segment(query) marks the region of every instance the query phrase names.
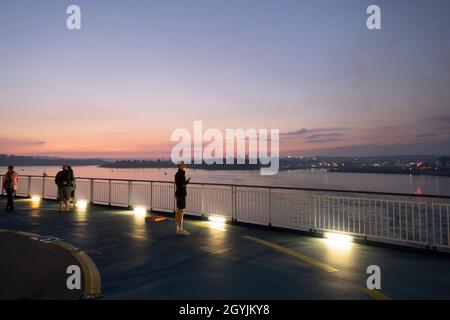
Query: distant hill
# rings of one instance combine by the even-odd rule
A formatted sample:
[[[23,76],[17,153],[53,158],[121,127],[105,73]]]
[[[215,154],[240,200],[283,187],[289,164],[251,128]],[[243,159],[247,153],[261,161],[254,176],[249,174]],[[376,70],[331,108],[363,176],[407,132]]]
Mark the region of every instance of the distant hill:
[[[95,165],[99,166],[108,162],[100,159],[81,159],[59,158],[50,158],[42,157],[22,156],[10,155],[0,154],[0,166],[6,166],[10,165],[19,166],[61,166],[65,164],[73,166],[86,166]]]

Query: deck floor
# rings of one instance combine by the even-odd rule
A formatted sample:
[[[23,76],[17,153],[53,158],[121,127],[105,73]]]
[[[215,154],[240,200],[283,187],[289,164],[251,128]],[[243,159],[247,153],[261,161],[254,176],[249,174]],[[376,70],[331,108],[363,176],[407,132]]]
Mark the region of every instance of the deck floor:
[[[338,244],[329,240],[299,235],[286,232],[238,225],[214,225],[209,222],[186,219],[186,227],[192,234],[188,237],[177,237],[173,220],[146,224],[142,216],[136,216],[130,210],[91,206],[86,212],[58,213],[56,201],[44,201],[36,206],[26,199],[16,199],[16,212],[5,212],[5,198],[0,198],[0,228],[24,231],[61,238],[85,251],[97,265],[102,277],[102,292],[105,299],[374,299],[361,289],[366,288],[366,267],[374,264],[381,267],[381,293],[393,299],[450,299],[450,258],[389,248],[354,243]]]

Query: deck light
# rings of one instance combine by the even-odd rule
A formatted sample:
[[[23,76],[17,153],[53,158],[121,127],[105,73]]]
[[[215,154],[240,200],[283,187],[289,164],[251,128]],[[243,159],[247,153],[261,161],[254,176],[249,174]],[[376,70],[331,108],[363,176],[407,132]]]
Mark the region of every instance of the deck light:
[[[133,210],[135,215],[138,216],[145,216],[147,212],[147,209],[144,207],[135,207]]]
[[[207,223],[210,228],[215,230],[222,231],[222,232],[226,231],[225,227],[226,219],[225,217],[217,216],[210,216],[208,217],[208,221]]]
[[[78,200],[76,203],[76,207],[81,210],[85,210],[87,208],[88,202],[85,200]]]
[[[210,221],[214,223],[221,224],[227,223],[226,222],[226,218],[218,216],[209,216],[208,219]]]
[[[324,237],[330,240],[344,242],[352,242],[353,238],[352,236],[344,234],[336,233],[328,233],[328,232],[324,234]]]
[[[34,196],[31,197],[31,198],[32,203],[36,203],[35,204],[40,202],[41,201],[41,197],[39,196],[34,195]]]

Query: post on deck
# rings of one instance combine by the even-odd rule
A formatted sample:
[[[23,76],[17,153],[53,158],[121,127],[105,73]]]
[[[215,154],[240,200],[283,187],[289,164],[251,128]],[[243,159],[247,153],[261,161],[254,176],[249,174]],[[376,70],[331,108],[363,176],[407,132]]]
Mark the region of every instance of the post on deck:
[[[94,202],[94,179],[91,178],[90,181],[90,189],[89,200],[92,205]]]
[[[45,199],[45,178],[43,175],[42,182],[42,199]]]
[[[27,196],[30,197],[31,195],[31,176],[28,176],[27,182],[28,180],[27,191]]]
[[[108,183],[108,202],[109,206],[111,206],[112,192],[112,182],[109,178]]]
[[[131,208],[132,206],[132,182],[130,179],[128,182],[128,207]]]

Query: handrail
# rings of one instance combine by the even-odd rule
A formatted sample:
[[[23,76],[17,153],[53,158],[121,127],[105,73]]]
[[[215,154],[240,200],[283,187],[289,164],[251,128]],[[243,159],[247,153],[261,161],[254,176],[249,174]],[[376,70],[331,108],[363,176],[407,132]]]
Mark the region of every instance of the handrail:
[[[216,215],[229,220],[312,232],[342,232],[380,242],[397,242],[403,245],[417,245],[438,250],[450,250],[450,196],[425,194],[391,193],[387,192],[276,186],[227,184],[221,183],[206,183],[194,182],[192,186],[200,186],[188,193],[187,209],[188,214],[208,217]],[[150,210],[173,212],[176,208],[174,193],[174,182],[170,181],[135,179],[93,178],[77,177],[80,183],[76,194],[90,203],[132,208],[143,207]],[[54,176],[20,175],[21,179],[27,179],[19,185],[20,195],[42,195],[41,199],[55,199],[57,195],[55,186],[47,189],[53,182]],[[299,192],[282,193],[277,190],[290,190]],[[139,181],[144,184],[132,184]]]
[[[217,186],[230,187],[258,188],[269,189],[292,190],[306,191],[321,192],[331,192],[359,194],[394,196],[408,197],[423,198],[428,198],[443,199],[450,200],[450,196],[427,194],[418,194],[402,193],[388,192],[356,190],[334,189],[311,188],[301,187],[276,186],[260,185],[239,185],[235,184],[213,183],[209,183],[191,182],[191,185]],[[118,181],[126,182],[131,181],[139,182],[156,183],[175,183],[172,181],[152,180],[134,179],[127,179],[105,178],[98,178],[76,177],[76,179],[89,180]],[[40,175],[19,175],[19,177],[43,178],[44,176]],[[55,176],[45,176],[47,178],[55,178]]]

